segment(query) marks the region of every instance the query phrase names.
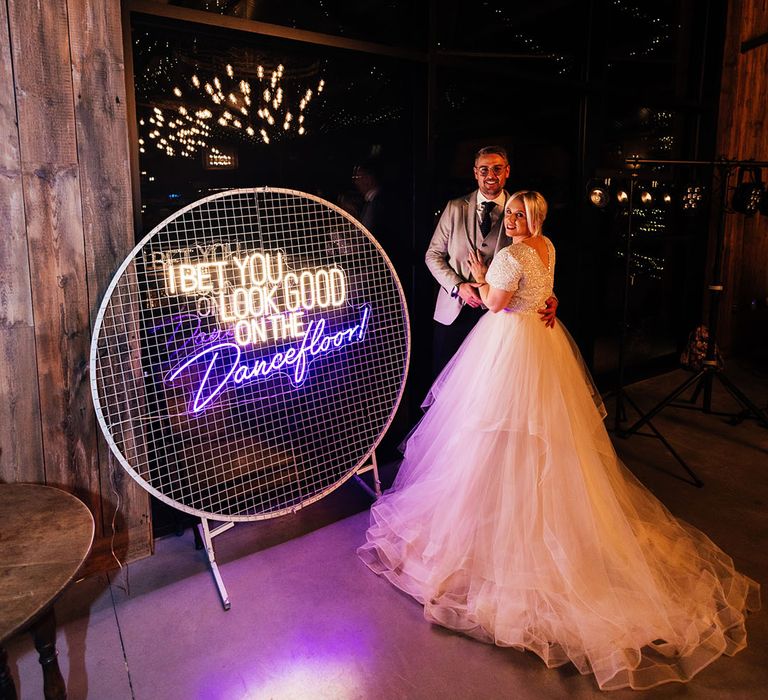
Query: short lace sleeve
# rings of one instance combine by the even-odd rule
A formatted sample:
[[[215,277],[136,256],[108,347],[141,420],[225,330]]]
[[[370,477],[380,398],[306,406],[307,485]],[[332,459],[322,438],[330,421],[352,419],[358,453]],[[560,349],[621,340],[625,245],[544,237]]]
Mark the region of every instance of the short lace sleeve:
[[[511,255],[507,249],[502,249],[494,258],[486,274],[486,282],[495,288],[510,292],[517,291],[522,274],[522,268],[519,262]]]

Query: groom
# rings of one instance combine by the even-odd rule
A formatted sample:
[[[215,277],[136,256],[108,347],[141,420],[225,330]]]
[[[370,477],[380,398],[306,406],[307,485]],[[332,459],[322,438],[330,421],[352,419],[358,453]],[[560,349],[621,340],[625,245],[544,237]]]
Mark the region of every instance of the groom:
[[[440,285],[433,318],[436,322],[433,343],[433,367],[435,375],[439,374],[485,311],[472,278],[468,259],[470,252],[479,252],[488,265],[497,251],[509,244],[503,225],[503,212],[509,195],[504,189],[510,170],[507,152],[503,147],[487,146],[475,153],[474,174],[479,188],[468,195],[449,201],[440,218],[425,255],[425,261],[431,273]],[[558,302],[554,296],[546,301],[546,309],[541,312],[542,320],[549,326],[553,326]]]

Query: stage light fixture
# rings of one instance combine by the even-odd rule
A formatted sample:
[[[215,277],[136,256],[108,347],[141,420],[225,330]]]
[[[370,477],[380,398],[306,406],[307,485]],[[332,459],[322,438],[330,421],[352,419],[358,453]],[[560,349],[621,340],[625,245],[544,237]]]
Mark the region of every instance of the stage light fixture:
[[[705,189],[702,185],[690,184],[684,188],[681,200],[683,212],[689,214],[693,214],[700,210],[703,202]]]
[[[616,193],[616,200],[620,206],[627,206],[629,203],[629,195],[626,189],[622,188],[619,188]]]
[[[768,190],[763,192],[758,205],[758,210],[763,216],[768,216]]]
[[[643,186],[640,191],[639,200],[642,205],[647,207],[653,205],[654,197],[650,188]]]
[[[656,208],[668,208],[671,204],[673,200],[672,189],[671,185],[654,180],[651,183],[651,191],[653,198],[653,203]]]
[[[762,182],[760,168],[742,168],[739,170],[738,181],[732,199],[732,207],[734,211],[744,214],[750,217],[757,213],[765,193],[765,189]],[[751,176],[751,180],[745,181],[747,175]]]
[[[601,180],[591,180],[587,188],[588,197],[591,204],[598,208],[603,209],[608,205],[610,198],[610,178],[605,178]]]
[[[654,181],[653,188],[656,206],[662,208],[666,209],[670,208],[675,198],[675,186],[668,183]]]

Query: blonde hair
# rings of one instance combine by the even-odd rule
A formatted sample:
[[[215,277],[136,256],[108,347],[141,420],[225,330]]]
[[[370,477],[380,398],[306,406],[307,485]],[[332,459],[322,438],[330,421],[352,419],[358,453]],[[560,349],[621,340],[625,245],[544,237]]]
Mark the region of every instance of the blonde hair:
[[[542,226],[547,214],[548,205],[545,199],[539,192],[531,190],[521,190],[512,194],[508,200],[509,203],[518,198],[522,200],[525,210],[528,227],[534,237],[542,234]]]

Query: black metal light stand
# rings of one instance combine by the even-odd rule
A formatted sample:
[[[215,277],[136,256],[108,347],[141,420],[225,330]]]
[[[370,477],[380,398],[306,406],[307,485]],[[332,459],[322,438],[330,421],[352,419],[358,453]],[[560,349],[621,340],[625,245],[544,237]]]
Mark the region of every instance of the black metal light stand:
[[[624,253],[625,259],[623,300],[622,305],[622,322],[619,340],[617,386],[613,392],[615,396],[614,433],[622,437],[627,437],[630,432],[622,428],[621,423],[626,420],[626,411],[625,402],[629,404],[640,418],[644,418],[642,425],[646,424],[652,433],[637,433],[643,436],[658,438],[673,457],[679,463],[692,479],[691,483],[699,488],[704,484],[650,420],[653,416],[645,417],[642,411],[627,393],[624,388],[626,357],[626,335],[628,327],[630,291],[632,276],[631,264],[634,200],[635,183],[637,178],[637,173],[633,172],[630,179],[628,218]],[[641,425],[635,424],[639,430]]]
[[[709,329],[705,358],[702,369],[687,379],[665,397],[654,407],[621,433],[624,437],[629,437],[646,424],[651,425],[650,421],[668,405],[686,408],[698,408],[693,405],[703,394],[702,411],[707,414],[726,415],[730,414],[712,411],[712,389],[716,378],[743,409],[739,417],[753,417],[764,427],[768,427],[768,415],[753,402],[729,379],[724,374],[716,359],[716,344],[721,296],[724,289],[722,279],[725,219],[728,208],[727,201],[730,177],[733,169],[737,167],[767,167],[768,162],[725,160],[707,162],[703,161],[668,161],[637,159],[628,159],[628,163],[637,165],[644,164],[658,165],[671,164],[716,166],[720,171],[721,195],[721,210],[716,233],[714,262],[711,282],[708,286],[710,299],[708,319]],[[672,403],[689,388],[696,385],[687,405]],[[693,474],[686,466],[687,471]]]

